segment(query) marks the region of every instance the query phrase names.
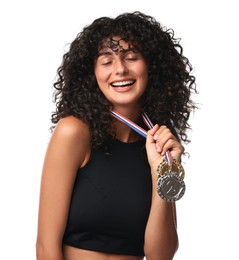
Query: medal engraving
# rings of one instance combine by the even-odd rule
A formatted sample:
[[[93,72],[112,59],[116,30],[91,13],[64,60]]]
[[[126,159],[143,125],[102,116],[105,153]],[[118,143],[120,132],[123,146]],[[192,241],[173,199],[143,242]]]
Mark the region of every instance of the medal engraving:
[[[159,178],[157,188],[158,193],[162,199],[163,199],[170,202],[176,201],[178,200],[184,195],[186,186],[185,185],[184,180],[179,177],[177,173],[171,172],[172,173],[166,172],[164,175]]]

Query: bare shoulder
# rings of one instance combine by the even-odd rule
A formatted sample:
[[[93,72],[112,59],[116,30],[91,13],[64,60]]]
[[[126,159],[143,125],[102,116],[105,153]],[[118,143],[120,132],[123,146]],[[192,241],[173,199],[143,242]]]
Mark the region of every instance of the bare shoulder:
[[[82,138],[82,136],[84,140],[86,138],[88,139],[90,138],[90,134],[89,129],[87,124],[80,119],[77,118],[73,116],[69,116],[64,118],[63,118],[58,122],[54,131],[55,132],[58,134],[71,138],[77,137],[78,138]]]
[[[87,159],[89,157],[91,140],[89,128],[87,124],[81,120],[73,116],[67,116],[69,117],[62,118],[57,124],[53,132],[49,146],[54,147],[54,151],[60,151],[64,152],[73,159],[75,158],[75,162],[78,161],[79,163],[78,167],[82,167],[84,163]]]

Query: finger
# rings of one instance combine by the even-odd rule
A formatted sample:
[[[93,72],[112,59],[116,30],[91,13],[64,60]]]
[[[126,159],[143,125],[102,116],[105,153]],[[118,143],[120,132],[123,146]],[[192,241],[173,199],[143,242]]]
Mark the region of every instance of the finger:
[[[153,138],[154,140],[154,137],[159,128],[159,125],[157,124],[147,132],[147,135]]]
[[[172,149],[174,146],[175,140],[169,139],[164,143],[164,146],[163,144],[162,148],[160,152],[161,155],[165,155],[167,151],[172,150]]]
[[[152,144],[156,145],[155,144],[154,136],[157,131],[159,128],[160,127],[156,124],[154,127],[147,132],[146,145],[150,145]]]
[[[164,150],[165,152],[165,148],[164,147],[166,143],[170,140],[171,140],[175,141],[176,139],[169,129],[168,128],[165,128],[158,130],[154,136],[156,143],[157,150],[158,152],[162,152]]]
[[[171,155],[176,159],[179,159],[183,153],[184,152],[184,148],[181,143],[176,140],[170,139],[165,143],[165,145],[163,147],[162,151],[159,153],[163,156],[165,155],[167,151],[170,151]]]
[[[160,135],[164,132],[167,131],[171,131],[166,127],[168,126],[162,125],[161,125],[158,130],[156,134],[159,135]]]
[[[165,131],[163,130],[168,128],[165,126],[160,126],[158,130],[154,135],[154,140],[156,141],[157,140],[159,135],[161,135],[162,131]]]

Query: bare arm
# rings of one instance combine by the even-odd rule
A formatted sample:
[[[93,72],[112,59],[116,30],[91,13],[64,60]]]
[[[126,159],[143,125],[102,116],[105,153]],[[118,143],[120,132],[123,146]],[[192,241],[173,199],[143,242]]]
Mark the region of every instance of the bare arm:
[[[151,167],[152,183],[152,200],[150,213],[145,233],[145,243],[144,247],[147,260],[172,260],[175,253],[178,247],[178,240],[176,222],[176,208],[175,203],[167,202],[159,197],[156,187],[157,180],[156,171],[157,167],[163,158],[166,151],[170,149],[172,156],[179,161],[184,149],[181,145],[166,127],[160,127],[157,125],[148,132],[146,146],[148,158]]]
[[[147,260],[169,260],[173,259],[173,257],[177,249],[178,244],[178,240],[176,226],[176,216],[174,207],[175,207],[174,203],[167,202],[161,199],[157,193],[156,188],[156,178],[153,182],[153,186],[151,210],[150,213],[146,229],[145,238],[145,252]]]
[[[41,185],[39,209],[38,230],[36,248],[37,260],[63,260],[62,249],[62,239],[67,219],[70,200],[76,174],[78,169],[86,163],[89,157],[90,151],[90,138],[88,129],[86,125],[78,119],[70,116],[59,121],[53,133],[47,149],[43,167]]]

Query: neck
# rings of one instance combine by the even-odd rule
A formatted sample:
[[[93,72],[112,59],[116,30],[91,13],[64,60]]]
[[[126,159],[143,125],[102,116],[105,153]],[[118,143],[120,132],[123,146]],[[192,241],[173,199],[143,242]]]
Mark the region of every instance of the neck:
[[[120,122],[116,122],[114,125],[116,137],[116,139],[120,140],[120,141],[128,143],[137,141],[139,137],[139,135],[134,131],[126,125],[124,123]]]
[[[132,121],[136,122],[135,121],[140,117],[141,113],[141,108],[137,106],[138,107],[130,107],[132,108],[127,107],[123,106],[125,107],[114,107],[113,110],[114,111],[126,117]]]
[[[133,142],[137,140],[139,136],[138,134],[127,125],[125,123],[118,120],[114,122],[113,127],[116,134],[116,138],[121,141],[126,142]],[[135,122],[137,121],[141,114],[141,113],[140,109],[137,109],[131,110],[123,108],[119,109],[120,108],[115,109],[115,107],[113,110],[123,116]]]

